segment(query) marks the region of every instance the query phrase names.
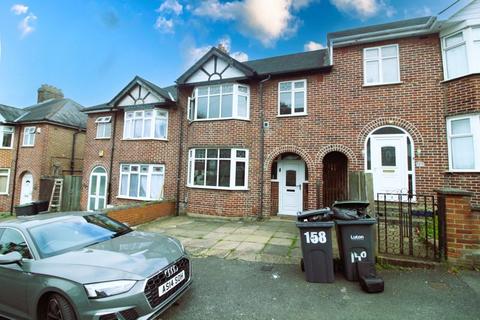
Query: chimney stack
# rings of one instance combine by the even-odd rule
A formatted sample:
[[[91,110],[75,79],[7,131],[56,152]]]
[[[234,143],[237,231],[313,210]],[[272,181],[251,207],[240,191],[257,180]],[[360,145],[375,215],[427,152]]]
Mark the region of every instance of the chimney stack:
[[[38,89],[38,94],[37,103],[40,103],[50,99],[60,99],[64,97],[62,90],[50,85],[44,84]]]
[[[228,55],[229,55],[229,53],[225,45],[224,44],[220,42],[217,47],[217,49],[218,49]]]

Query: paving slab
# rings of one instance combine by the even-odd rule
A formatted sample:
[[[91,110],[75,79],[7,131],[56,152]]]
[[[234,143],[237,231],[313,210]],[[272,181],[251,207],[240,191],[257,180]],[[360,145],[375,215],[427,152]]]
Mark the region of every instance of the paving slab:
[[[286,256],[273,255],[273,254],[260,253],[256,255],[256,261],[259,262],[277,264],[295,264],[298,262],[294,262],[290,257]]]
[[[267,236],[263,236],[251,235],[244,240],[247,242],[252,242],[256,243],[265,244],[268,242],[271,237]]]
[[[262,244],[249,242],[243,242],[234,250],[237,252],[242,252],[257,253],[261,251],[264,247],[266,245]]]
[[[238,247],[240,243],[236,241],[233,241],[223,240],[218,242],[211,248],[213,249],[232,250]]]
[[[224,233],[215,232],[211,232],[209,233],[208,233],[201,238],[206,239],[215,239],[220,240],[226,237],[228,237],[228,235]]]
[[[292,246],[294,240],[290,239],[278,238],[274,237],[270,239],[268,243],[274,245],[286,246],[288,247]]]
[[[262,251],[262,253],[287,257],[290,250],[290,248],[285,246],[269,244],[267,244]]]
[[[213,231],[221,233],[231,234],[232,233],[237,229],[238,229],[238,227],[226,226],[221,226],[214,230]]]
[[[236,241],[241,242],[247,240],[245,239],[251,235],[247,234],[225,234],[224,237],[225,240],[234,241]]]
[[[262,230],[260,229],[258,230],[256,230],[253,234],[256,236],[262,236],[271,238],[274,235],[275,231]]]
[[[212,248],[210,249],[203,254],[210,257],[216,257],[224,259],[225,258],[231,254],[232,250],[224,249],[220,249]]]
[[[276,231],[273,236],[277,238],[294,239],[297,235],[297,233],[293,233],[280,231]]]
[[[215,245],[218,241],[219,240],[213,239],[191,239],[193,240],[189,241],[188,246],[189,247],[201,248],[208,249]]]

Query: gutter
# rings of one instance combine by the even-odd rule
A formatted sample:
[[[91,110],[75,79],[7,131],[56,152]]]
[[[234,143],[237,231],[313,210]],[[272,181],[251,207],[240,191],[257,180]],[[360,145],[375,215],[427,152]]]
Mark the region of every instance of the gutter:
[[[259,220],[263,219],[264,197],[264,162],[265,154],[264,156],[265,148],[264,143],[265,137],[264,139],[265,134],[264,121],[264,105],[263,101],[264,83],[271,79],[270,73],[267,77],[260,81],[259,85],[260,105],[260,152],[259,156],[260,170],[260,205],[259,212],[257,218]]]
[[[14,166],[13,164],[14,170],[13,175],[12,190],[12,194],[10,208],[10,212],[12,216],[13,214],[13,213],[15,198],[16,179],[16,175],[18,168],[18,160],[20,144],[20,136],[21,130],[19,130],[18,134],[16,150],[15,155]],[[14,128],[17,129],[17,127]]]
[[[112,179],[113,165],[114,157],[116,133],[117,111],[112,108],[113,109],[109,110],[114,112],[114,115],[112,123],[112,145],[110,157],[109,173],[107,178],[108,180],[108,187],[107,204],[111,204],[111,200],[112,196],[111,195]]]
[[[180,128],[179,147],[178,155],[177,170],[178,170],[176,182],[177,183],[176,188],[176,198],[175,215],[179,217],[180,211],[180,190],[181,176],[182,170],[183,152],[184,132],[184,128],[183,124],[184,118],[183,108],[179,105]],[[177,95],[177,99],[180,100],[178,96]]]

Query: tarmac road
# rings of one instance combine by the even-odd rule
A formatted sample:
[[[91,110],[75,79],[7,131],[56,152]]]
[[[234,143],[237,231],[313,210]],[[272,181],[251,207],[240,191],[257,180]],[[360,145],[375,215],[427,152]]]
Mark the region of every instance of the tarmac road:
[[[272,320],[295,319],[424,319],[480,319],[480,272],[464,271],[457,275],[441,270],[381,270],[380,275],[385,279],[385,292],[378,294],[367,294],[362,291],[357,283],[346,281],[341,274],[336,274],[335,284],[315,284],[306,282],[299,266],[248,262],[215,258],[197,258],[193,260],[194,282],[190,290],[158,319],[172,320],[231,319],[265,319]]]

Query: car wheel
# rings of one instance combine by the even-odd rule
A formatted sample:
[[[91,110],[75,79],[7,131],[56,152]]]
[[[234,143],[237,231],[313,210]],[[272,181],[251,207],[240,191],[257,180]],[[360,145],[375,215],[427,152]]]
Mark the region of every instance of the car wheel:
[[[76,320],[75,312],[74,312],[73,308],[70,304],[65,298],[57,294],[53,294],[48,298],[45,309],[43,319],[48,320]]]

